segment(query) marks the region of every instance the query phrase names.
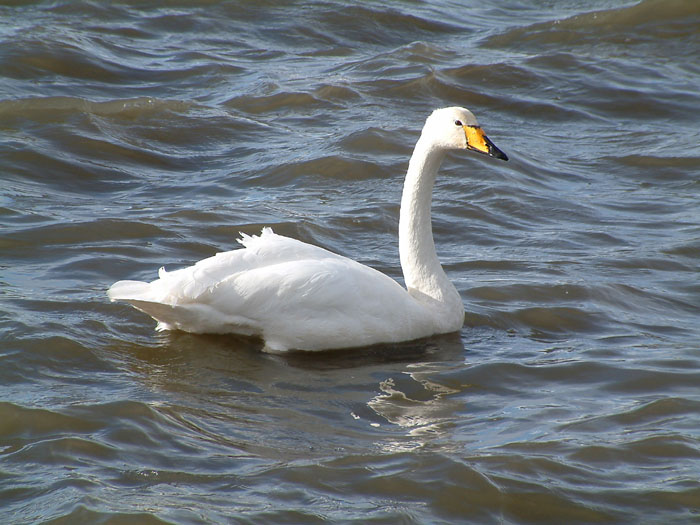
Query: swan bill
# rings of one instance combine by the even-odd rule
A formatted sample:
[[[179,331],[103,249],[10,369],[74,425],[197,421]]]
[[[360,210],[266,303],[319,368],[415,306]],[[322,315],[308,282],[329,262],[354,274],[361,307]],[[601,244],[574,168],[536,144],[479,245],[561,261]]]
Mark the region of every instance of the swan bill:
[[[472,126],[464,125],[463,127],[467,140],[467,149],[485,154],[491,157],[506,161],[508,160],[507,155],[494,145],[492,141],[486,136],[483,130],[480,126]]]

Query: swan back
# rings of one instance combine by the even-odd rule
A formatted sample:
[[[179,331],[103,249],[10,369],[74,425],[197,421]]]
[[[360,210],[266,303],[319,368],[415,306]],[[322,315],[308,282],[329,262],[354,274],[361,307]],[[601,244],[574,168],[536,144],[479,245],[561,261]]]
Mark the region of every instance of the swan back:
[[[110,299],[128,302],[159,321],[158,330],[177,329],[200,333],[234,333],[263,337],[267,349],[278,351],[292,349],[319,350],[349,346],[361,346],[384,342],[397,342],[429,335],[444,322],[443,317],[423,303],[412,300],[397,282],[376,270],[321,248],[279,235],[266,228],[260,236],[244,236],[241,241],[246,248],[215,255],[192,266],[171,272],[159,271],[159,279],[152,282],[122,281],[114,284],[109,291]]]

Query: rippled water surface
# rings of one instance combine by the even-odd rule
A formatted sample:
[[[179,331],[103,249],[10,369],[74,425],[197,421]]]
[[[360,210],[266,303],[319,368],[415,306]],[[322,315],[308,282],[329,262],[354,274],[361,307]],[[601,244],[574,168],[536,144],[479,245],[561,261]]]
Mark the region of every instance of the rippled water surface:
[[[0,2],[0,522],[5,523],[699,523],[700,514],[700,5],[696,0],[477,2],[172,1],[166,2]],[[256,342],[231,337],[155,332],[151,318],[105,297],[107,286],[119,279],[153,279],[159,266],[174,269],[235,246],[239,232],[258,233],[262,225],[364,262],[400,280],[396,233],[403,172],[423,121],[433,108],[457,104],[472,108],[492,140],[511,158],[508,164],[469,154],[450,154],[436,185],[433,209],[437,250],[468,311],[460,333],[404,345],[308,355],[263,353]]]

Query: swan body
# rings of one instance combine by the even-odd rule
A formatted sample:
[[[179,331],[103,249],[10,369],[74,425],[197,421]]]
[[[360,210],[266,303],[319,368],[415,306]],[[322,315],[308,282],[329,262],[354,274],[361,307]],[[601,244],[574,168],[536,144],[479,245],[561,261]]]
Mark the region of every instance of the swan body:
[[[434,179],[446,152],[451,149],[470,149],[504,160],[508,159],[484,134],[472,113],[465,109],[453,107],[436,110],[427,120],[410,161],[402,195],[399,228],[399,252],[406,288],[376,270],[319,247],[273,233],[270,228],[264,228],[260,236],[243,235],[239,241],[245,248],[217,254],[186,268],[170,272],[160,269],[158,279],[149,283],[138,281],[118,281],[108,290],[111,301],[124,301],[158,320],[157,330],[177,329],[197,333],[232,333],[263,338],[268,351],[321,350],[407,341],[431,335],[458,331],[463,326],[464,308],[460,295],[446,276],[437,258],[432,235],[430,209]]]

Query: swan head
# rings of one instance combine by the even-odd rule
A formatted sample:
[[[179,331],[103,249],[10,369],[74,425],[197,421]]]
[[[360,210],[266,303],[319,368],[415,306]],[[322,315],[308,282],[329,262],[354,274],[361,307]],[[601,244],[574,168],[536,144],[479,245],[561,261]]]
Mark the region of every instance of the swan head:
[[[464,149],[478,152],[502,160],[508,160],[506,154],[496,147],[493,143],[485,134],[474,115],[468,109],[459,107],[449,107],[436,110],[428,117],[421,135],[432,141],[434,145],[446,149]]]

